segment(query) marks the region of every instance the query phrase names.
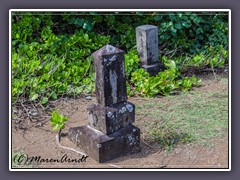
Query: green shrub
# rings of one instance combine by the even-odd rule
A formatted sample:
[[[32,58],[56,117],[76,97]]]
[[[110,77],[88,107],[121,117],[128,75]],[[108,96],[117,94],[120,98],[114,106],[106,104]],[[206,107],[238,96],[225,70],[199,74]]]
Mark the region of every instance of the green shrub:
[[[125,54],[124,58],[125,62],[125,71],[127,78],[130,78],[132,72],[136,71],[139,67],[140,63],[140,59],[139,59],[137,50],[134,48],[132,49],[126,54]]]
[[[13,36],[12,67],[12,76],[13,80],[12,87],[12,92],[13,100],[15,101],[20,97],[24,98],[30,101],[40,102],[43,104],[47,103],[49,99],[56,99],[62,95],[77,95],[83,93],[89,93],[94,90],[93,73],[93,66],[91,53],[109,42],[109,37],[105,36],[97,35],[93,32],[87,33],[82,30],[76,30],[74,34],[64,34],[58,35],[54,34],[50,25],[54,24],[53,19],[48,16],[40,20],[40,16],[36,16],[29,14],[31,15],[23,15],[17,22],[13,22],[12,34],[24,34],[24,36]],[[34,37],[30,34],[37,30],[40,37]],[[41,28],[39,26],[46,18],[47,20]],[[37,39],[40,38],[41,42]]]
[[[199,86],[201,81],[200,79],[193,76],[189,78],[190,77],[184,77],[179,80],[177,80],[180,74],[175,70],[177,69],[168,69],[158,73],[158,75],[154,77],[155,76],[149,76],[149,74],[143,69],[138,69],[138,70],[132,73],[132,77],[131,81],[134,85],[136,91],[138,95],[149,97],[153,97],[158,94],[167,95],[168,95],[175,90],[179,89],[179,88],[184,91],[189,90],[191,90],[193,86]]]
[[[53,13],[44,13],[14,12],[12,15],[12,92],[13,102],[18,101],[22,98],[27,101],[38,102],[45,104],[51,99],[56,99],[65,95],[72,96],[91,93],[95,91],[92,53],[108,43],[126,51],[125,58],[125,68],[127,79],[127,90],[129,95],[139,94],[143,96],[153,96],[157,94],[167,95],[176,89],[189,90],[193,86],[199,84],[199,80],[193,77],[189,78],[181,77],[180,72],[186,69],[190,66],[203,66],[207,65],[212,68],[221,67],[227,62],[228,52],[228,17],[226,14],[214,12],[205,12],[200,14],[188,12],[154,12],[150,13],[140,12],[117,12],[113,13],[109,12],[103,14],[92,12],[66,13],[61,14]],[[163,72],[161,72],[155,77],[151,77],[139,67],[139,60],[135,45],[136,47],[135,27],[145,24],[152,24],[158,26],[159,40],[159,45],[168,41],[168,44],[164,51],[169,51],[177,47],[178,51],[173,56],[165,55],[160,55],[160,59],[167,69]]]

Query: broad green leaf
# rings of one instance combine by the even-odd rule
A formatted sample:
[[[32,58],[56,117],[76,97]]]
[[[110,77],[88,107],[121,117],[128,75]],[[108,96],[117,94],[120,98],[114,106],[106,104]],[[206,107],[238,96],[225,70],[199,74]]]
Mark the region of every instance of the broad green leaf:
[[[171,27],[171,31],[174,33],[178,32],[177,31],[174,27]]]
[[[184,20],[188,20],[189,19],[188,16],[184,15],[183,18]]]
[[[42,104],[46,104],[48,102],[48,98],[47,97],[43,97],[41,101]]]
[[[88,34],[86,34],[85,33],[84,38],[87,42],[89,39],[89,38]]]
[[[154,18],[155,21],[160,21],[162,19],[162,15],[156,15]]]
[[[33,55],[33,53],[31,51],[27,51],[27,55],[30,57],[34,56]]]
[[[55,131],[59,130],[60,128],[59,124],[56,124],[53,129]]]
[[[82,27],[84,23],[84,19],[77,19],[75,23],[77,26]]]
[[[203,35],[199,35],[199,39],[202,40],[204,39]]]
[[[89,21],[84,22],[83,27],[85,29],[89,31],[91,31],[93,27],[93,22],[89,20]]]
[[[55,100],[57,99],[57,94],[55,93],[53,93],[51,97]]]
[[[175,69],[176,69],[176,65],[175,61],[171,60],[167,60],[169,61],[164,62],[164,65],[170,68]]]
[[[38,98],[38,94],[32,94],[32,96],[30,98],[31,101],[33,101],[37,99]]]
[[[177,23],[176,25],[175,23],[175,28],[177,29],[181,29],[182,26],[181,23]]]
[[[191,27],[190,26],[188,23],[184,22],[182,22],[182,26],[183,26],[187,28]]]

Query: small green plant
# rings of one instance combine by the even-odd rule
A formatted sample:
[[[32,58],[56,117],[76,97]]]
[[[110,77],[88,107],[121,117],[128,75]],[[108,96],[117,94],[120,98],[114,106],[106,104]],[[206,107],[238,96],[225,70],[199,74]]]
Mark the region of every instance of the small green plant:
[[[180,80],[176,81],[176,84],[178,84],[179,88],[183,91],[191,90],[193,86],[199,86],[201,82],[201,79],[197,78],[194,76],[190,77],[184,77]]]
[[[62,128],[63,130],[65,127],[65,122],[69,119],[63,115],[60,114],[56,111],[55,110],[52,114],[52,116],[50,120],[50,124],[53,126],[53,130],[56,131],[58,131],[57,140],[60,141],[61,135]]]

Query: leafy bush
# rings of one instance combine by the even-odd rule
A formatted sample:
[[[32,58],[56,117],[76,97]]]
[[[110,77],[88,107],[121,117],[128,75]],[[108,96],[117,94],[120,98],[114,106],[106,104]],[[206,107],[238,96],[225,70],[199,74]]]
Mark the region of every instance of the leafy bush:
[[[93,70],[91,53],[109,42],[109,37],[93,34],[95,32],[87,33],[82,30],[76,30],[74,34],[65,34],[55,35],[49,25],[55,24],[49,16],[42,16],[45,18],[41,19],[37,16],[29,15],[23,15],[18,21],[13,23],[14,25],[12,29],[13,34],[17,34],[13,38],[12,65],[12,76],[13,80],[12,89],[12,94],[14,102],[21,97],[30,101],[39,101],[43,104],[47,103],[50,98],[56,99],[61,95],[75,95],[83,93],[88,93],[94,91],[93,74]],[[35,37],[31,34],[35,31],[38,31],[41,41],[38,40],[39,37]],[[47,17],[49,18],[41,28],[39,26]],[[24,34],[24,36],[17,35],[19,34]]]
[[[212,68],[222,66],[226,63],[228,54],[227,50],[228,44],[228,20],[226,14],[220,13],[205,12],[200,14],[188,12],[178,12],[166,13],[154,12],[150,14],[143,12],[116,12],[114,16],[109,12],[102,14],[91,12],[69,13],[58,14],[56,13],[41,13],[43,14],[20,12],[22,13],[13,13],[12,18],[12,96],[14,102],[24,99],[24,101],[47,103],[51,99],[56,99],[65,95],[72,96],[94,92],[95,88],[94,83],[94,74],[91,54],[98,49],[109,43],[126,51],[125,58],[125,68],[127,79],[127,84],[128,94],[132,95],[136,93],[145,96],[152,96],[159,94],[167,95],[176,89],[189,90],[193,86],[199,84],[199,80],[194,77],[189,78],[181,76],[180,72],[190,66],[201,66],[208,65]],[[177,50],[173,55],[160,54],[160,58],[167,68],[165,71],[161,72],[155,77],[151,77],[139,67],[139,60],[135,45],[136,40],[135,29],[137,26],[150,23],[159,27],[159,45],[166,42],[168,43],[164,51]]]
[[[180,73],[175,70],[177,69],[168,69],[158,73],[158,75],[154,77],[155,76],[149,76],[149,72],[148,74],[144,69],[138,69],[138,70],[132,73],[132,75],[131,82],[134,84],[137,94],[142,96],[151,97],[155,96],[157,94],[168,95],[175,90],[180,89],[184,91],[189,90],[191,90],[193,86],[199,86],[201,81],[200,79],[193,76],[189,78],[187,77],[183,77],[182,79],[178,80],[176,79],[179,77]]]
[[[196,53],[200,51],[207,51],[208,47],[216,47],[221,45],[227,50],[228,44],[228,17],[226,13],[220,12],[203,12],[199,13],[195,12],[154,12],[150,14],[149,12],[135,12],[127,13],[120,12],[116,16],[102,15],[96,15],[92,17],[93,20],[98,18],[98,21],[95,21],[94,27],[97,29],[103,26],[107,34],[111,36],[111,42],[117,46],[121,47],[124,49],[128,49],[134,46],[136,41],[135,28],[140,25],[146,24],[150,24],[158,26],[159,44],[164,44],[162,43],[168,42],[168,49],[174,49],[176,45],[181,48],[183,52]]]
[[[138,56],[138,53],[136,49],[134,48],[132,49],[126,54],[125,54],[124,58],[125,62],[125,72],[128,79],[130,79],[131,73],[135,71],[139,68],[140,60]]]

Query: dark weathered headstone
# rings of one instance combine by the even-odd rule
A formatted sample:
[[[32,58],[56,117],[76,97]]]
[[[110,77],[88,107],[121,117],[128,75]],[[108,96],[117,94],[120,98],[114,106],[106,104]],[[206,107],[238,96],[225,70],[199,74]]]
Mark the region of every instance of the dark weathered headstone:
[[[87,109],[89,120],[89,125],[72,128],[69,129],[69,138],[79,146],[87,154],[98,162],[103,162],[131,153],[136,152],[140,150],[140,130],[131,124],[135,121],[135,105],[127,101],[126,84],[126,79],[124,69],[124,52],[110,45],[106,45],[94,53],[93,54],[94,59],[96,92],[97,104],[90,105]]]
[[[158,29],[156,26],[150,25],[143,25],[136,28],[136,29],[137,49],[139,54],[139,56],[141,63],[141,67],[145,69],[145,71],[149,72],[149,74],[155,76],[163,67],[161,63],[159,62],[158,57]]]
[[[158,62],[158,29],[156,26],[150,25],[143,25],[136,28],[136,29],[137,49],[139,53],[140,59],[143,65],[151,65]]]
[[[121,50],[114,47],[110,45],[105,46],[94,53],[93,52],[94,61],[95,75],[97,102],[102,105],[106,105],[105,106],[121,102],[127,100],[126,85],[126,79],[124,69],[124,52]]]

